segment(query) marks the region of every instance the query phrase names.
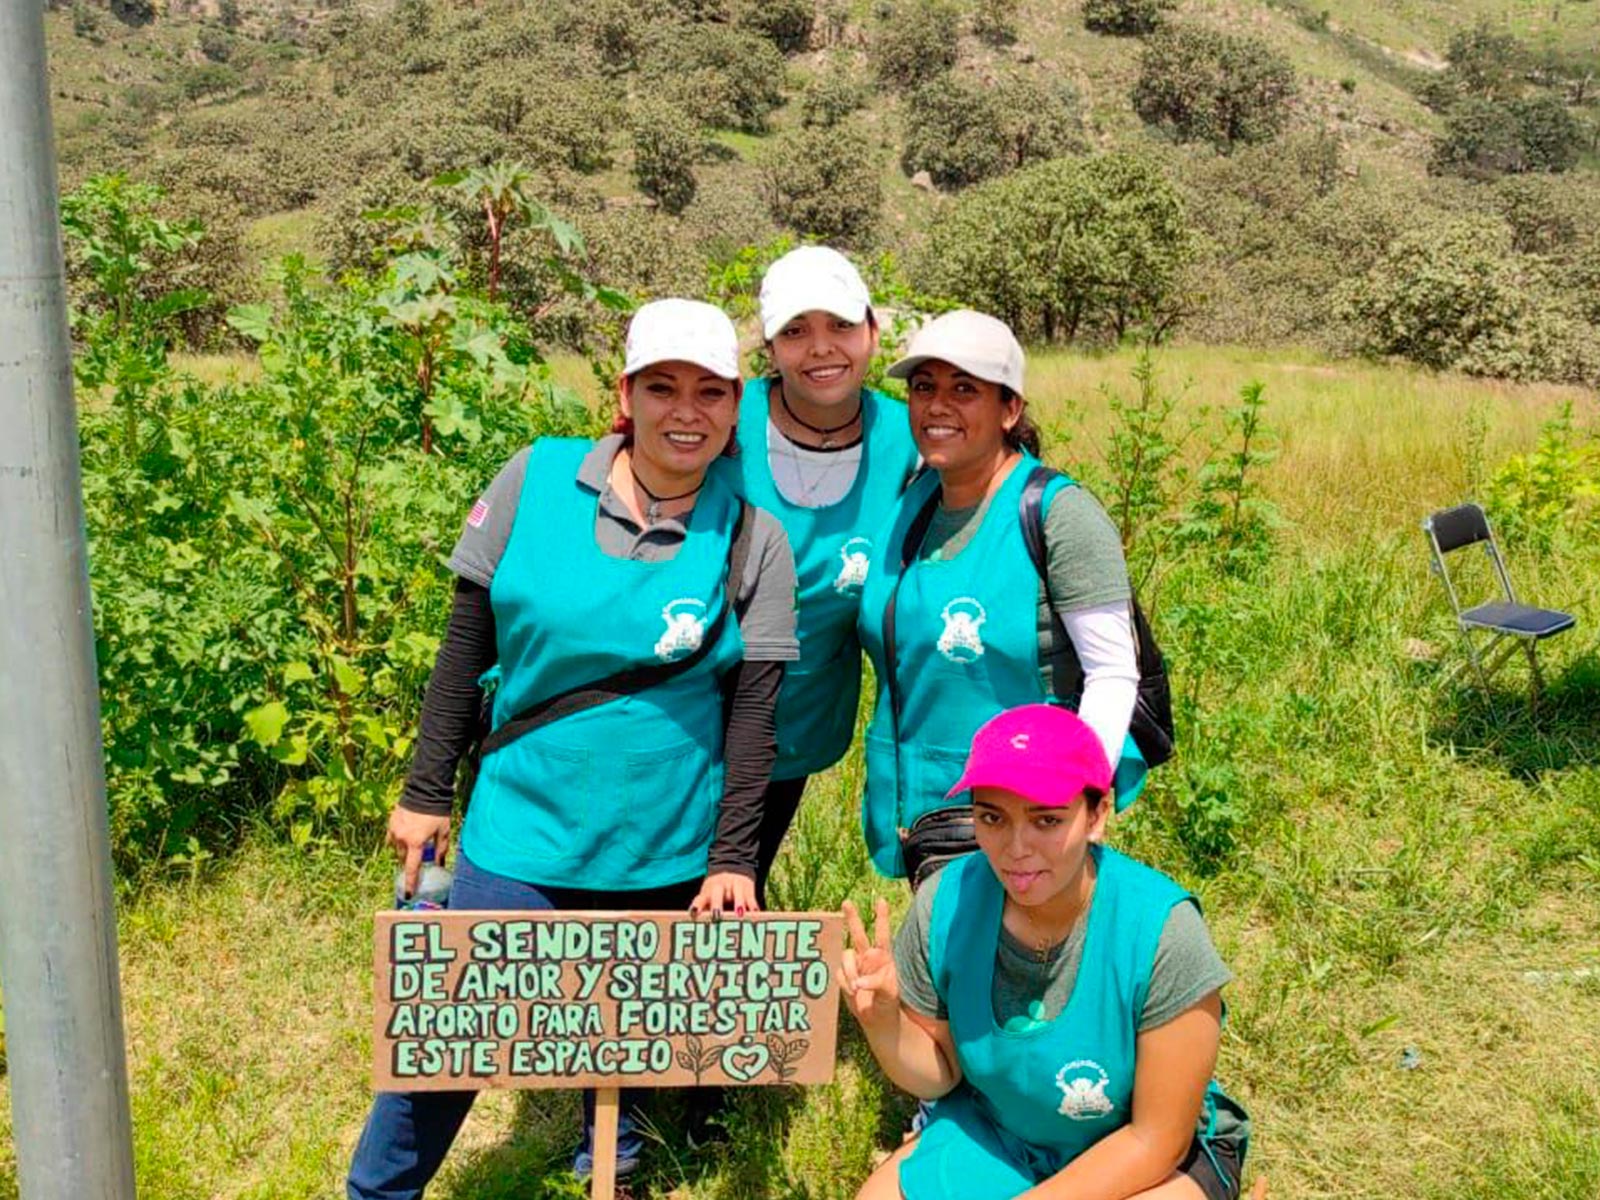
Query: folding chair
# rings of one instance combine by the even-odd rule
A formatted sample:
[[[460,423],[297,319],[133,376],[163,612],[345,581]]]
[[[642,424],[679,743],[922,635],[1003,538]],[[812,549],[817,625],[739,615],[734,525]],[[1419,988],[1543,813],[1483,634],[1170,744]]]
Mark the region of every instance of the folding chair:
[[[1572,614],[1518,603],[1498,546],[1482,507],[1471,503],[1434,513],[1422,523],[1432,550],[1433,569],[1443,581],[1472,665],[1481,686],[1487,691],[1490,680],[1519,648],[1526,653],[1532,674],[1532,696],[1543,686],[1536,655],[1537,642],[1573,627],[1577,622]],[[1498,580],[1504,598],[1463,609],[1444,561],[1448,553],[1482,543]],[[1472,635],[1481,631],[1491,634],[1481,656]],[[1504,643],[1497,656],[1493,654]]]

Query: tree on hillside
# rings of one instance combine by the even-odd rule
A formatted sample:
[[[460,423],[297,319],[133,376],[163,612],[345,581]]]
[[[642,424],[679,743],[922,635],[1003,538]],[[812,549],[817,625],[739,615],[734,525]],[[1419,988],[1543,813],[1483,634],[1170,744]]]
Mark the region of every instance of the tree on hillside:
[[[1569,299],[1556,296],[1536,261],[1513,252],[1509,227],[1497,218],[1471,217],[1422,226],[1401,235],[1347,295],[1347,307],[1369,353],[1398,356],[1437,369],[1455,369],[1482,375],[1517,378],[1576,378],[1584,373],[1593,331],[1582,325]]]
[[[1058,157],[1081,148],[1077,96],[1068,85],[1048,83],[1029,75],[1008,74],[992,84],[973,76],[954,73],[920,86],[907,98],[903,126],[905,146],[901,164],[909,175],[925,169],[940,187],[959,188],[991,178],[1032,162]]]
[[[1497,30],[1485,20],[1453,35],[1448,45],[1446,69],[1427,81],[1421,90],[1425,103],[1441,111],[1462,99],[1504,101],[1513,99],[1523,94],[1530,58],[1527,49],[1513,34]]]
[[[825,127],[839,124],[852,114],[865,106],[869,98],[870,88],[864,80],[849,72],[831,65],[808,82],[800,97],[800,116],[803,125]]]
[[[1582,131],[1563,103],[1553,95],[1545,94],[1505,101],[1474,97],[1458,101],[1446,113],[1444,134],[1435,142],[1431,168],[1438,172],[1451,172],[1479,178],[1533,172],[1558,173],[1567,170],[1578,160]]]
[[[657,26],[641,63],[642,82],[707,126],[765,133],[769,114],[784,102],[785,59],[771,42],[745,30],[721,25],[699,24],[679,27]]]
[[[679,108],[663,101],[642,103],[634,112],[632,124],[634,159],[632,171],[636,185],[643,194],[654,199],[665,212],[679,214],[694,198],[698,185],[692,168],[704,150],[704,139],[698,126]]]
[[[1123,36],[1142,36],[1150,33],[1162,22],[1165,13],[1175,7],[1176,0],[1084,0],[1083,19],[1085,27],[1093,32]]]
[[[761,189],[774,219],[804,235],[857,247],[869,244],[875,234],[883,200],[880,155],[872,139],[854,125],[844,124],[826,128],[803,127],[778,136],[758,159]]]
[[[1026,339],[1067,340],[1090,334],[1121,336],[1140,322],[1160,334],[1178,315],[1177,279],[1192,253],[1191,235],[1182,203],[1173,185],[1150,163],[1129,155],[1113,154],[1048,161],[974,188],[937,214],[916,282],[927,293],[945,296],[1001,316]]]
[[[974,35],[993,46],[1006,46],[1016,41],[1019,0],[976,0],[972,15],[972,28]]]
[[[879,82],[892,89],[906,91],[950,70],[957,62],[962,11],[955,0],[897,0],[891,5],[883,7],[871,33],[868,58]]]
[[[816,13],[813,0],[737,0],[734,9],[734,21],[740,27],[769,41],[785,54],[794,54],[805,50],[809,42]]]
[[[1257,37],[1225,33],[1192,24],[1162,28],[1146,43],[1132,97],[1135,109],[1146,122],[1169,129],[1179,141],[1208,141],[1224,154],[1239,144],[1269,140],[1285,128],[1297,90],[1294,73],[1287,58]]]

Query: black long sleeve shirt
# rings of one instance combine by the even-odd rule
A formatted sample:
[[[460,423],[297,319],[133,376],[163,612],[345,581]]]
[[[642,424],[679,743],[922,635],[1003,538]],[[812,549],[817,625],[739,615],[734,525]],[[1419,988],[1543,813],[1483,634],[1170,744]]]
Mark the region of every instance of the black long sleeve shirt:
[[[458,578],[450,619],[426,690],[411,765],[399,803],[403,809],[432,815],[449,816],[454,805],[457,766],[476,736],[481,694],[478,680],[497,660],[496,629],[487,587]],[[776,700],[783,674],[782,662],[743,662],[724,678],[724,789],[707,872],[732,872],[755,878],[763,798],[777,754],[775,723]]]

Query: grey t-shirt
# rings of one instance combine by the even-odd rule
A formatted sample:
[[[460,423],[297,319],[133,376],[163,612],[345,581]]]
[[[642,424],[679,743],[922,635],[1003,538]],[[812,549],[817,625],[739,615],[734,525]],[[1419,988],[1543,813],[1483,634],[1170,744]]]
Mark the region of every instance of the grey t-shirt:
[[[1052,611],[1065,614],[1114,603],[1128,603],[1133,595],[1118,531],[1095,497],[1080,485],[1059,488],[1045,514],[1044,531],[1049,587],[1040,581],[1038,604],[1039,655],[1043,685],[1054,695],[1065,696],[1067,685],[1056,677],[1070,648],[1052,617]],[[936,508],[922,546],[923,558],[953,557],[976,535],[989,500],[963,509]]]
[[[1054,1018],[1067,1006],[1082,960],[1086,922],[1080,918],[1063,942],[1039,955],[1001,927],[991,996],[997,1022],[1011,1031],[1021,1031]],[[1217,953],[1199,909],[1191,902],[1175,905],[1163,928],[1152,967],[1149,991],[1139,1025],[1141,1032],[1165,1024],[1234,978]],[[947,1010],[934,985],[930,964],[929,933],[936,886],[925,886],[917,892],[912,909],[895,938],[895,957],[903,1001],[913,1012],[946,1021]]]
[[[761,509],[754,509],[749,558],[736,591],[736,602],[744,608],[739,624],[747,661],[793,661],[799,658],[795,611],[796,569],[787,537],[777,520]],[[650,562],[668,560],[675,556],[688,533],[682,520],[666,517],[647,527],[639,526],[623,501],[611,489],[608,475],[624,440],[619,434],[601,438],[579,466],[577,482],[599,494],[596,539],[601,550],[608,555]],[[526,447],[511,458],[472,508],[447,565],[456,575],[489,588],[517,520],[530,451]]]
[[[1009,1031],[1023,1031],[1059,1016],[1070,998],[1082,959],[1086,922],[1080,918],[1064,942],[1039,955],[1001,928],[990,1000],[998,1023]],[[1144,1009],[1138,1025],[1140,1033],[1164,1025],[1234,979],[1216,951],[1197,905],[1184,901],[1173,908],[1159,938]],[[894,954],[903,1005],[914,1012],[938,1020],[948,1020],[947,1009],[934,984],[930,968],[929,939],[933,903],[942,874],[916,892],[913,907],[895,937]],[[1249,1116],[1236,1101],[1218,1096],[1213,1119],[1203,1110],[1195,1134],[1204,1140],[1232,1145],[1234,1161],[1242,1161],[1250,1133]]]

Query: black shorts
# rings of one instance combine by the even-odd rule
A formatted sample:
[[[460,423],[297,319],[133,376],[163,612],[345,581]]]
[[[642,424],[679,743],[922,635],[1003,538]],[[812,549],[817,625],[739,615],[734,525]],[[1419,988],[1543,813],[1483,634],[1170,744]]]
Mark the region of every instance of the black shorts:
[[[1208,1200],[1236,1200],[1240,1196],[1242,1163],[1239,1158],[1239,1148],[1233,1141],[1218,1139],[1205,1143],[1198,1136],[1192,1143],[1184,1158],[1176,1169],[1193,1180]]]

